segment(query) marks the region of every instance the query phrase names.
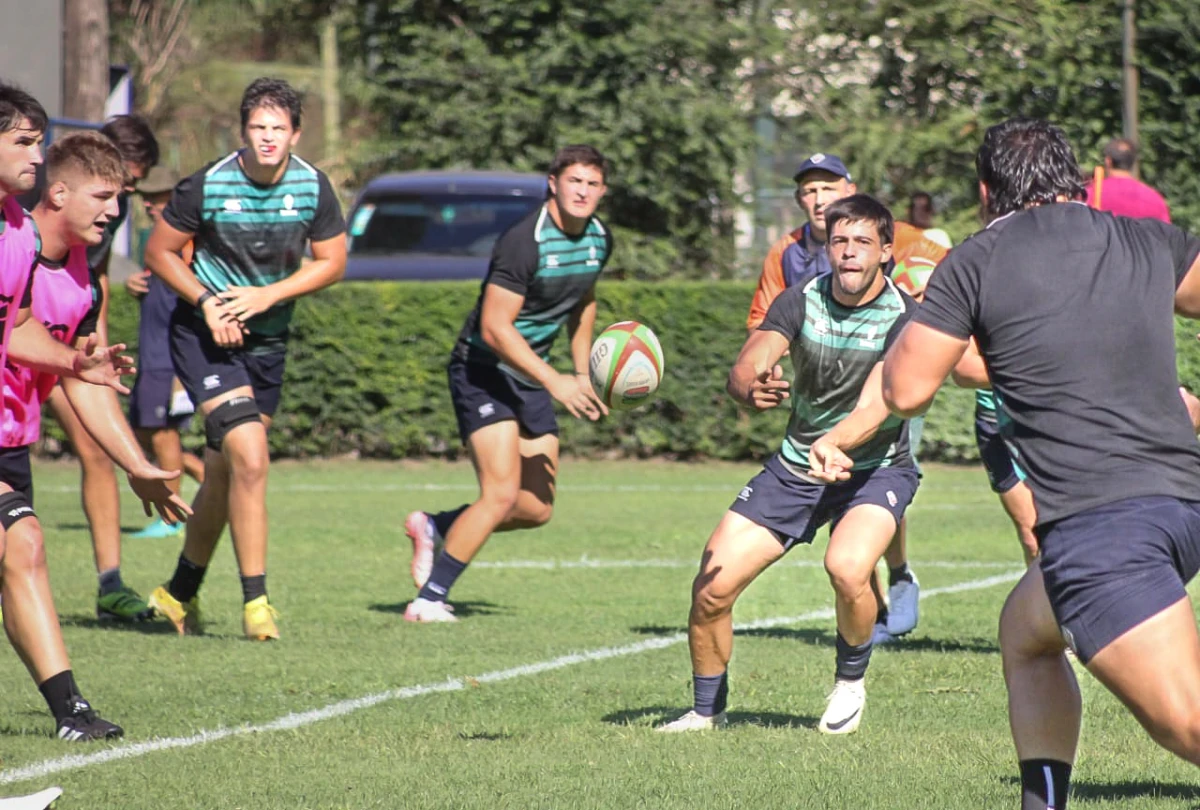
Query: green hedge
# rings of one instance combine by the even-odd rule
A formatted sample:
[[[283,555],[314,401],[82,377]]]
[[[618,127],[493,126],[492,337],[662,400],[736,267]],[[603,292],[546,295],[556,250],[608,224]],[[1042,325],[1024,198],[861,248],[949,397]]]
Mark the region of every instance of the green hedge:
[[[303,457],[355,454],[372,457],[458,456],[461,452],[446,383],[445,366],[448,354],[478,291],[478,283],[346,283],[301,302],[297,309],[281,407],[272,432],[272,452],[278,456]],[[744,319],[753,288],[749,282],[601,282],[599,325],[630,318],[651,325],[663,343],[667,372],[657,398],[648,406],[591,423],[560,414],[565,449],[571,453],[601,456],[744,459],[761,457],[777,446],[786,421],[783,412],[755,415],[739,409],[724,392],[726,374],[745,337]],[[976,461],[972,424],[973,394],[948,385],[939,395],[927,419],[921,455],[926,461]],[[136,304],[118,289],[112,303],[111,336],[136,348]],[[1200,351],[1193,326],[1179,325],[1181,378],[1194,383],[1200,380]],[[557,348],[557,366],[569,369],[565,338]]]

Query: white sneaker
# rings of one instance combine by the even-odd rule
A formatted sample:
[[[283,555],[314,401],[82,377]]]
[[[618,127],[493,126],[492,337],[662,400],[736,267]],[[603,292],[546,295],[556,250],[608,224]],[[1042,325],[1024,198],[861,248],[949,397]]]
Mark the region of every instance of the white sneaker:
[[[418,589],[423,587],[431,574],[441,538],[431,517],[422,511],[414,511],[408,515],[405,524],[405,532],[412,542],[413,553],[410,571],[414,582]]]
[[[911,582],[902,580],[889,587],[888,593],[889,607],[888,605],[887,631],[893,636],[899,636],[912,631],[917,626],[919,617],[919,584],[914,574]]]
[[[858,730],[865,705],[865,678],[852,681],[837,679],[828,699],[828,705],[818,724],[818,730],[827,734],[847,734]]]
[[[656,731],[662,733],[670,733],[704,731],[726,728],[728,722],[726,712],[722,711],[712,716],[703,716],[692,710],[673,721],[656,727]]]
[[[895,641],[896,637],[891,634],[888,630],[886,623],[881,622],[874,625],[872,637],[872,645],[883,645]]]
[[[412,622],[455,622],[459,619],[454,615],[452,607],[445,602],[428,600],[418,597],[409,603],[404,614],[404,620]]]
[[[0,799],[0,810],[46,810],[64,793],[60,787],[52,787],[35,794],[25,796]]]

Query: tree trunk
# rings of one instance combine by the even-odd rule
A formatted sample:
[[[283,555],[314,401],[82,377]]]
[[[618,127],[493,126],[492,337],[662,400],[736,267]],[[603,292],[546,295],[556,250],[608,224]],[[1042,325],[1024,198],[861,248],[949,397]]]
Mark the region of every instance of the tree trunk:
[[[106,0],[64,0],[63,111],[67,117],[99,122],[103,120],[105,104],[109,91],[108,13]]]

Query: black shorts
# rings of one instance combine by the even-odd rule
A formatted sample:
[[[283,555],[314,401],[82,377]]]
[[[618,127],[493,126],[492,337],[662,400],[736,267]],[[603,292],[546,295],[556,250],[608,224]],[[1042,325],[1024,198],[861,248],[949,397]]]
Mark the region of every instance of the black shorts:
[[[465,444],[470,435],[481,428],[501,421],[516,420],[524,434],[535,437],[559,432],[552,397],[545,389],[524,384],[495,367],[454,359],[448,366],[449,387],[461,438]]]
[[[1006,493],[1020,483],[1021,479],[1014,465],[1008,449],[999,432],[999,428],[996,422],[976,417],[975,422],[975,437],[979,453],[993,491],[999,494]]]
[[[883,467],[852,472],[849,480],[833,484],[811,483],[796,476],[784,467],[777,454],[769,459],[762,471],[743,488],[729,509],[772,531],[787,550],[797,543],[811,543],[818,529],[828,523],[835,527],[848,511],[857,506],[871,504],[887,509],[898,524],[915,495],[920,479],[914,467]]]
[[[206,324],[197,318],[192,308],[181,303],[173,312],[170,325],[170,351],[176,373],[191,399],[197,406],[222,394],[243,386],[251,386],[260,413],[271,416],[279,405],[286,360],[286,349],[282,348],[266,353],[254,353],[241,349],[227,349],[217,346]]]
[[[0,482],[6,484],[15,491],[24,495],[32,507],[34,496],[29,445],[21,447],[12,447],[0,448]]]
[[[171,408],[174,395],[174,386],[175,374],[170,371],[139,371],[129,398],[129,421],[131,426],[137,429],[155,429],[170,428],[179,429],[187,423],[190,414],[171,415]]]
[[[1200,502],[1157,496],[1127,499],[1088,510],[1037,528],[1041,551],[1039,560],[1050,602],[1065,639],[1084,663],[1122,634],[1184,598],[1186,585],[1200,569]]]

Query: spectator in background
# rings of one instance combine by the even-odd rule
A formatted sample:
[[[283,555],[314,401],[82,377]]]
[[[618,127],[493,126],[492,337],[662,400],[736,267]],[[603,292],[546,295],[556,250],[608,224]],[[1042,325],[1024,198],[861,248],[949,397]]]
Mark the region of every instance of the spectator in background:
[[[1116,138],[1109,142],[1103,150],[1104,168],[1097,171],[1092,183],[1087,186],[1087,204],[1094,208],[1111,212],[1116,215],[1137,218],[1153,218],[1167,223],[1171,222],[1168,205],[1162,195],[1152,187],[1138,180],[1133,173],[1138,159],[1137,147],[1132,141],[1124,138]]]
[[[145,451],[164,469],[182,469],[197,482],[203,483],[204,469],[202,460],[182,447],[180,435],[194,412],[194,406],[176,377],[168,346],[170,317],[177,303],[177,296],[165,283],[147,269],[129,276],[126,282],[126,291],[140,301],[138,374],[129,400],[129,421]],[[168,167],[156,166],[142,179],[138,189],[147,214],[152,223],[157,223],[179,178]],[[183,524],[168,524],[161,517],[130,537],[137,538],[160,538],[176,536],[182,532]],[[167,483],[177,494],[180,490],[180,478]],[[191,262],[191,245],[184,250],[184,260]]]

